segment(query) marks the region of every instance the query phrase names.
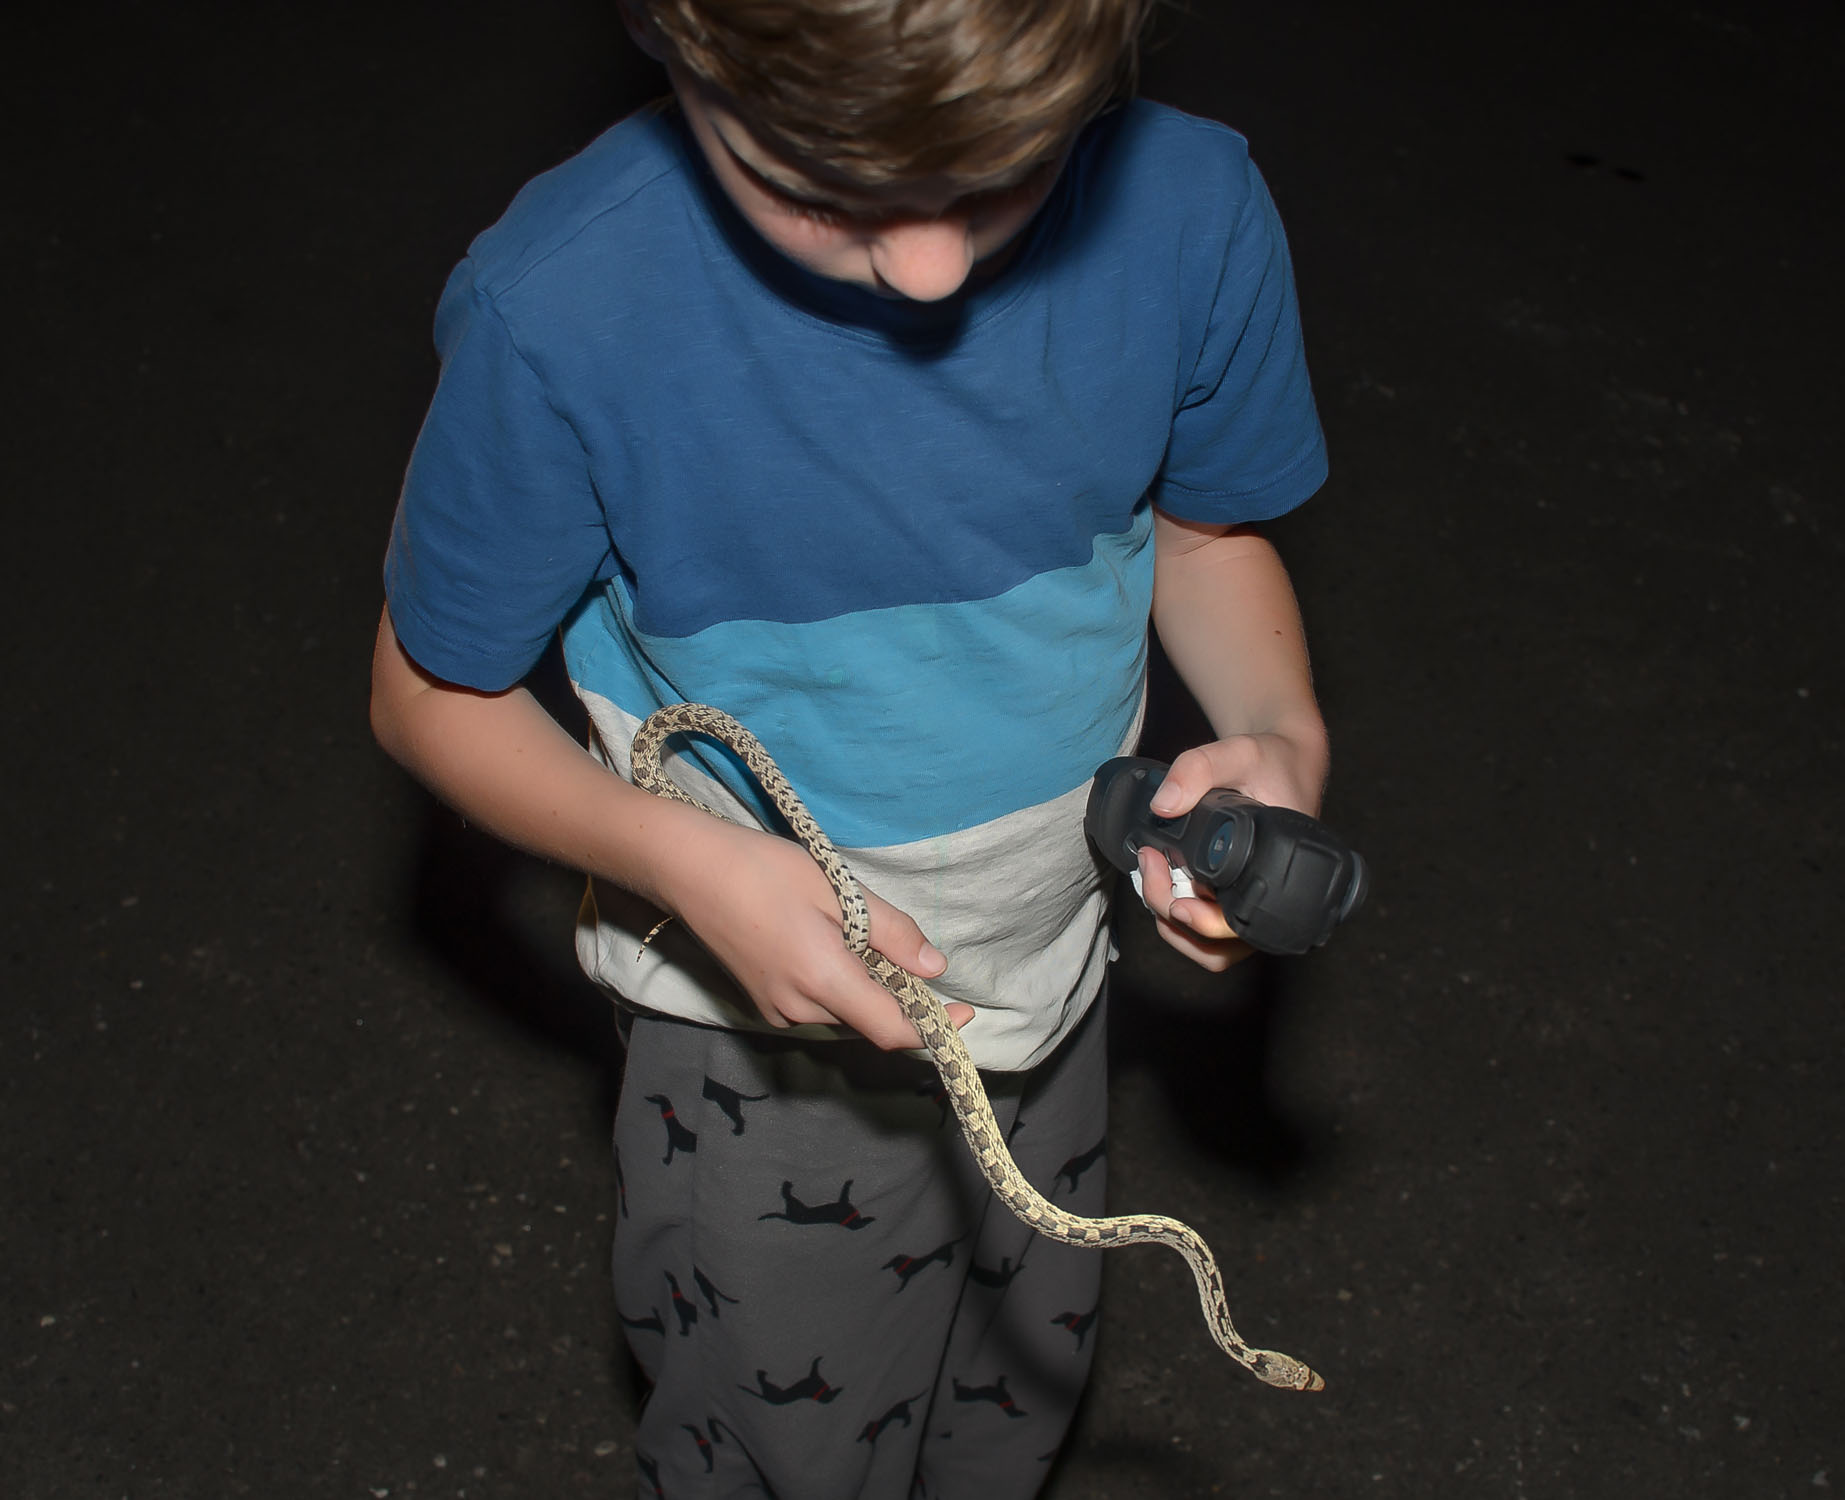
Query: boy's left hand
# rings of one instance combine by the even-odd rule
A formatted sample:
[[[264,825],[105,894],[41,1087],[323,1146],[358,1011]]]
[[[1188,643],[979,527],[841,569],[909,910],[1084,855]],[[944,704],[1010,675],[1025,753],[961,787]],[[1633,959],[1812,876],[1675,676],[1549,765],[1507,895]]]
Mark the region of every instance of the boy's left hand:
[[[1210,789],[1228,786],[1270,805],[1284,806],[1312,815],[1318,815],[1326,768],[1323,737],[1309,744],[1277,732],[1234,736],[1188,750],[1175,759],[1152,801],[1152,811],[1165,818],[1185,813]],[[1160,854],[1143,848],[1139,855],[1142,895],[1163,940],[1206,970],[1220,973],[1256,951],[1235,935],[1217,901],[1207,894],[1175,897],[1169,864]]]

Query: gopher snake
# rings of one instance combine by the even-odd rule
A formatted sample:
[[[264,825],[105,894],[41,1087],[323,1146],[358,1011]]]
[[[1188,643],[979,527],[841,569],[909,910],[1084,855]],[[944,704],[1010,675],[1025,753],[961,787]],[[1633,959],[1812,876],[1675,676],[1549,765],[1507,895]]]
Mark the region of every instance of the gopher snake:
[[[1321,1390],[1323,1380],[1301,1361],[1280,1352],[1252,1348],[1238,1335],[1230,1315],[1221,1275],[1211,1251],[1195,1230],[1180,1221],[1152,1214],[1086,1218],[1058,1209],[1029,1185],[1009,1153],[976,1067],[937,995],[921,980],[869,947],[869,915],[864,895],[844,861],[760,743],[750,732],[724,712],[698,703],[663,707],[641,724],[632,743],[634,782],[643,789],[711,812],[663,775],[659,755],[666,739],[677,732],[701,734],[725,744],[739,756],[825,874],[841,907],[845,942],[896,1000],[919,1034],[941,1078],[972,1155],[998,1199],[1030,1228],[1054,1241],[1078,1246],[1103,1248],[1142,1243],[1162,1243],[1179,1250],[1194,1274],[1204,1315],[1214,1340],[1231,1358],[1271,1385],[1296,1390]]]

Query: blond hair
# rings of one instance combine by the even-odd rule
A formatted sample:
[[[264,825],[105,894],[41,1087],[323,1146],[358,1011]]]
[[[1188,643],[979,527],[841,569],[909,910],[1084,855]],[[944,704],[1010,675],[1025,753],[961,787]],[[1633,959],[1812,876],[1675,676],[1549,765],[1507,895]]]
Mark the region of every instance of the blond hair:
[[[1089,119],[1133,88],[1139,34],[1155,0],[640,0],[670,61],[721,93],[763,144],[868,189],[927,179],[976,185],[1022,173],[1054,157]]]

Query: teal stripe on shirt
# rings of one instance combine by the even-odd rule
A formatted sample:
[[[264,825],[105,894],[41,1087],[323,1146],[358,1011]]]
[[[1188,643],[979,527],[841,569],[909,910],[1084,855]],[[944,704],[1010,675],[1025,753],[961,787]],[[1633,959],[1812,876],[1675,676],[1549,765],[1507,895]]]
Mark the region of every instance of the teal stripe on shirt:
[[[1088,780],[1102,761],[1116,753],[1139,708],[1152,584],[1151,508],[1142,503],[1128,532],[1098,538],[1086,564],[1042,573],[991,599],[868,610],[814,623],[724,622],[685,638],[638,636],[630,647],[619,582],[587,603],[565,627],[565,653],[573,681],[640,718],[666,701],[703,701],[730,712],[759,736],[835,843],[862,846],[898,844],[969,828],[1063,795]],[[701,742],[700,758],[757,806],[746,773]],[[900,560],[867,558],[867,567],[900,565]]]

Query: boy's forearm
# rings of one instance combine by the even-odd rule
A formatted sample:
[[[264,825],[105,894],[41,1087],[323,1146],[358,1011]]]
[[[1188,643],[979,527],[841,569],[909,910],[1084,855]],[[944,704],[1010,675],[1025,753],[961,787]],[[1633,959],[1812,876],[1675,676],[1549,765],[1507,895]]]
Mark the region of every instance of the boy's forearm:
[[[592,758],[522,688],[486,695],[431,678],[402,651],[387,613],[380,622],[373,667],[372,724],[381,746],[468,820],[530,852],[621,885],[684,922],[751,997],[771,1025],[844,1022],[884,1048],[917,1047],[921,1040],[894,1000],[841,940],[838,901],[816,862],[799,845],[637,789]],[[942,973],[944,960],[909,917],[869,893],[872,945],[901,966],[926,977]],[[972,1009],[956,1004],[949,1013],[958,1026]]]
[[[617,883],[660,903],[659,864],[708,820],[691,809],[640,792],[595,760],[522,687],[495,694],[478,693],[433,679],[419,668],[398,643],[387,612],[381,621],[374,655],[371,707],[372,726],[382,748],[470,822],[527,851]]]
[[[1156,563],[1153,620],[1166,653],[1220,738],[1242,735],[1279,735],[1296,747],[1316,799],[1327,765],[1326,733],[1313,690],[1304,630],[1288,574],[1273,546],[1252,530],[1204,527],[1156,514]]]

